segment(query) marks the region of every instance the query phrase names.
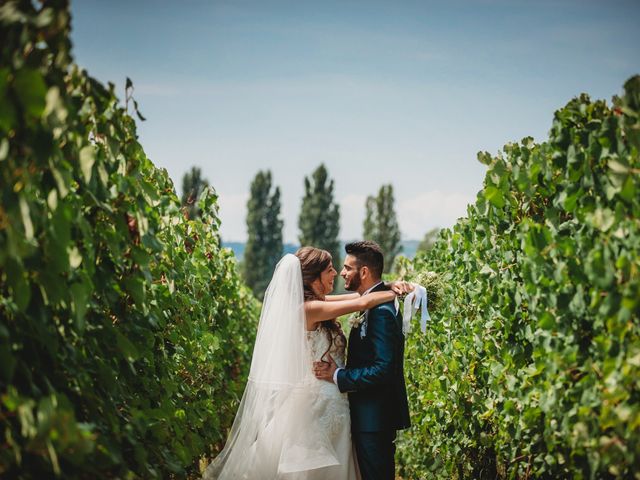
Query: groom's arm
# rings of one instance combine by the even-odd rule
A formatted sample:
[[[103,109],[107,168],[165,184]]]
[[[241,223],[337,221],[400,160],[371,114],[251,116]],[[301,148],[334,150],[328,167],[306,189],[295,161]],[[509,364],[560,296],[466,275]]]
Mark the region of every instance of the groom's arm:
[[[375,313],[370,311],[367,329],[367,336],[373,345],[374,355],[373,363],[369,366],[358,368],[348,368],[337,370],[336,379],[338,387],[341,392],[357,391],[387,383],[392,379],[395,351],[395,341],[397,333],[395,322],[395,315],[390,307],[377,307]]]

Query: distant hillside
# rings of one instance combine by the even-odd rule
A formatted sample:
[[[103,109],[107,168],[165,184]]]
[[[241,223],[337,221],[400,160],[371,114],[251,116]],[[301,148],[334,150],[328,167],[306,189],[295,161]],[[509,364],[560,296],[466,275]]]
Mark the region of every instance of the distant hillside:
[[[418,240],[407,240],[402,242],[402,250],[400,254],[411,259],[412,259],[416,256],[418,246],[421,242]]]
[[[408,240],[402,242],[402,248],[401,255],[411,258],[415,256],[420,241],[416,240]],[[232,249],[238,261],[242,261],[243,259],[245,248],[245,243],[241,242],[223,242],[223,247]],[[284,245],[283,254],[290,253],[294,253],[299,247],[299,245],[288,243]],[[343,252],[345,243],[343,242]]]

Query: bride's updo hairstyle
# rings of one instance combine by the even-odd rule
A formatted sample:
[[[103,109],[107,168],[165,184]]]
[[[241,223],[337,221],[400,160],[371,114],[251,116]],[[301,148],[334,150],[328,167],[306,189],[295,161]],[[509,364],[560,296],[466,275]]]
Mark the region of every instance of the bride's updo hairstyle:
[[[332,261],[330,253],[325,250],[309,246],[305,246],[298,249],[295,254],[300,261],[301,267],[305,302],[312,300],[325,300],[319,296],[312,290],[311,284],[316,280],[320,278],[322,272],[328,268]],[[334,319],[321,321],[322,328],[326,330],[330,342],[330,346],[323,356],[330,350],[333,340],[333,336],[332,332],[338,332],[337,338],[341,338],[341,341],[347,341],[338,322]]]

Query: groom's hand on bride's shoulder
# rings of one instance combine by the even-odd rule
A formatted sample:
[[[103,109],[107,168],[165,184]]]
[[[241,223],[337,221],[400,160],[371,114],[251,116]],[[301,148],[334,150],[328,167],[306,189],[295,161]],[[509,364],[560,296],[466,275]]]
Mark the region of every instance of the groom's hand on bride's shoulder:
[[[337,365],[331,355],[328,355],[329,361],[317,361],[313,362],[313,368],[314,374],[318,379],[327,381],[333,384],[333,378],[335,370],[337,369]]]

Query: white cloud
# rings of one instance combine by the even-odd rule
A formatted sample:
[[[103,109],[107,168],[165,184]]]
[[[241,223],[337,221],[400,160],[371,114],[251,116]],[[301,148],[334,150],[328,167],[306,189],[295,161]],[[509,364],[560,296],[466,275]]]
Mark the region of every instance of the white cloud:
[[[364,218],[366,195],[348,194],[339,201],[340,209],[341,223],[340,238],[346,240],[353,240],[362,238],[362,226]]]
[[[398,202],[397,211],[399,225],[404,239],[421,239],[428,230],[435,227],[452,227],[458,218],[466,216],[466,206],[475,201],[475,197],[465,193],[434,190],[427,192],[422,192],[414,196],[402,199]]]
[[[220,209],[219,214],[221,221],[221,226],[220,231],[223,241],[246,241],[246,205],[249,197],[249,193],[233,194],[223,193],[219,192],[219,203]]]

